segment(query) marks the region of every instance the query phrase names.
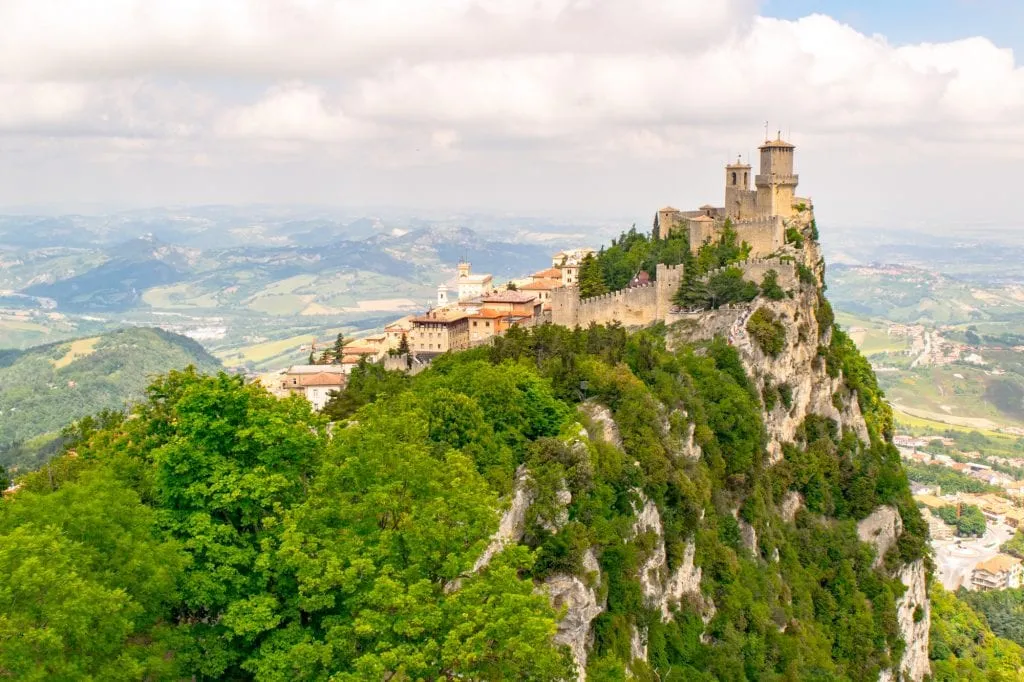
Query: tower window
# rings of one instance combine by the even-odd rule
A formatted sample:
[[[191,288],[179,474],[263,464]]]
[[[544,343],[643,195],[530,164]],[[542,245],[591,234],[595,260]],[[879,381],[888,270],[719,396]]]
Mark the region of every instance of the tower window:
[[[737,174],[734,170],[731,174],[732,185],[736,185],[737,183]]]
[[[748,185],[748,173],[746,172],[744,172],[744,185]]]

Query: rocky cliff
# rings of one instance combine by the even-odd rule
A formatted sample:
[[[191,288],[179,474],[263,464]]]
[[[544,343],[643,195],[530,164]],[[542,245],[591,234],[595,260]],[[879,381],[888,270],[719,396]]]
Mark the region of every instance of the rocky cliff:
[[[479,572],[508,544],[521,542],[538,549],[541,565],[534,582],[560,614],[556,641],[569,647],[580,680],[615,678],[615,670],[638,679],[743,678],[821,676],[832,679],[923,680],[928,674],[929,603],[927,598],[923,524],[911,500],[891,438],[891,417],[868,365],[835,325],[824,292],[824,269],[811,210],[796,215],[789,225],[799,236],[769,260],[739,262],[745,277],[759,284],[774,263],[787,270],[783,291],[701,312],[673,313],[667,326],[641,331],[625,342],[625,352],[593,360],[564,360],[589,381],[590,397],[578,404],[578,424],[520,469],[499,528],[473,569]],[[590,331],[589,346],[618,345],[615,329]]]

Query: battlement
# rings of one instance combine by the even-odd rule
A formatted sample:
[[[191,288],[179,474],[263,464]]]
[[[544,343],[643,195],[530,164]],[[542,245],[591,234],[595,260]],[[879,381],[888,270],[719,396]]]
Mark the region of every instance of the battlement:
[[[794,262],[777,258],[768,258],[764,259],[750,259],[712,270],[705,275],[706,280],[731,268],[739,268],[742,272],[743,279],[760,285],[767,273],[774,270],[776,272],[778,285],[785,290],[798,288],[799,284],[798,272]]]
[[[755,185],[788,184],[797,185],[799,181],[799,174],[793,174],[782,175],[778,174],[757,174],[755,177]]]

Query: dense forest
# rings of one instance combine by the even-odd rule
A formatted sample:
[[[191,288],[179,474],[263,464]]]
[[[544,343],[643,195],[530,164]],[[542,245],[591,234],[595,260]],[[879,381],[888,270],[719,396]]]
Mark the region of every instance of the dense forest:
[[[515,330],[491,347],[444,357],[413,379],[368,364],[356,370],[351,389],[332,404],[333,430],[299,398],[279,400],[237,378],[175,371],[155,381],[129,418],[114,412],[81,421],[67,433],[68,453],[20,480],[22,488],[0,505],[0,571],[12,578],[1,588],[0,669],[17,679],[388,679],[557,679],[572,676],[569,653],[551,643],[558,615],[535,586],[554,574],[586,575],[582,555],[595,549],[607,608],[595,621],[590,680],[624,680],[633,626],[647,627],[650,665],[632,664],[638,679],[874,679],[901,651],[893,606],[903,586],[873,565],[873,550],[857,541],[854,521],[882,502],[913,509],[898,458],[883,441],[859,448],[824,421],[808,422],[783,463],[764,469],[762,407],[733,349],[720,341],[668,350],[663,327],[630,335],[615,326],[572,331],[548,325],[531,332]],[[702,589],[718,608],[705,627],[698,604],[680,604],[667,622],[645,603],[636,573],[652,547],[649,535],[630,536],[640,496],[653,500],[661,511],[668,563],[677,566],[691,540],[704,573]],[[528,471],[533,498],[525,537],[474,571],[522,466]],[[583,401],[608,405],[621,432],[622,446],[580,435],[588,417],[576,408]],[[682,413],[692,415],[703,456],[697,461],[672,456],[672,448],[686,426]],[[791,488],[817,500],[790,525],[779,521],[775,508]],[[921,557],[923,533],[912,528],[885,559],[887,564]],[[754,554],[743,548],[738,520],[756,527],[759,546]],[[563,519],[556,510],[563,487],[572,494]]]
[[[95,337],[40,346],[23,351],[0,351],[0,465],[12,469],[33,469],[60,449],[59,433],[70,421],[105,410],[121,410],[144,397],[146,388],[155,377],[172,369],[181,369],[193,364],[202,371],[216,371],[221,365],[196,342],[186,337],[152,328],[129,328]]]

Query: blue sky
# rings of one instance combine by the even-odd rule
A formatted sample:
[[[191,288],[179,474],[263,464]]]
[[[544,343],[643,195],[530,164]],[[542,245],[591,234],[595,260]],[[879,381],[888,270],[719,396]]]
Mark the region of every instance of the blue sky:
[[[816,13],[827,14],[865,33],[885,35],[890,42],[897,44],[924,42],[944,42],[968,37],[985,36],[1000,46],[1013,48],[1019,59],[1024,53],[1024,0],[763,0],[762,13],[767,16],[793,19]]]

